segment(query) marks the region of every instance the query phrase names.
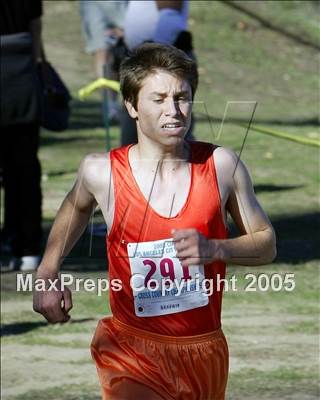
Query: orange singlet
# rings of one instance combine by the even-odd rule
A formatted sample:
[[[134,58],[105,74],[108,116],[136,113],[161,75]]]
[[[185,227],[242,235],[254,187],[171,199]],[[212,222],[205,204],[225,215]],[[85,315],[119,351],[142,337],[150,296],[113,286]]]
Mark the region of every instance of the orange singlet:
[[[114,222],[107,239],[107,247],[109,262],[109,280],[118,279],[122,284],[122,291],[110,291],[110,303],[113,316],[100,321],[92,343],[92,351],[97,367],[104,399],[128,400],[132,399],[195,400],[224,399],[228,370],[228,351],[226,341],[220,327],[222,292],[223,287],[215,284],[225,277],[225,264],[221,262],[183,268],[176,257],[171,234],[172,229],[195,228],[208,238],[224,239],[228,236],[221,212],[220,198],[213,158],[214,146],[208,143],[190,142],[191,152],[191,183],[186,201],[179,213],[169,218],[160,215],[150,206],[140,190],[132,173],[128,159],[129,146],[110,151],[110,155],[115,192],[115,207]],[[205,293],[204,278],[213,286],[213,294],[208,297]],[[165,280],[170,284],[184,281],[185,287],[160,285]]]

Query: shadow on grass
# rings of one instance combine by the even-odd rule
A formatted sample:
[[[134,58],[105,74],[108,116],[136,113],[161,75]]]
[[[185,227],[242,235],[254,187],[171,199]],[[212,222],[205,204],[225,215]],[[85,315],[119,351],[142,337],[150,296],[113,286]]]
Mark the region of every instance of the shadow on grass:
[[[52,177],[63,176],[67,174],[76,174],[77,172],[77,170],[73,170],[69,169],[71,170],[61,170],[48,172],[45,174],[49,177]]]
[[[99,127],[103,127],[103,117],[102,102],[94,101],[86,101],[84,102],[74,101],[72,105],[72,112],[70,118],[69,128],[73,130],[83,129],[87,129]]]
[[[320,259],[320,245],[318,237],[318,233],[320,228],[320,213],[309,213],[311,214],[277,216],[270,219],[271,221],[277,236],[277,256],[274,263],[286,263],[295,265],[296,264]],[[233,224],[230,224],[229,228],[231,237],[237,236],[237,231]]]
[[[68,132],[67,131],[56,134],[58,133],[48,133],[47,131],[46,135],[41,137],[40,145],[43,146],[48,146],[57,144],[62,145],[67,143],[76,142],[92,142],[103,139],[103,138],[94,134],[93,135],[84,137],[84,136],[79,137],[75,136],[64,136],[64,134]],[[97,126],[93,127],[96,128]]]
[[[307,214],[278,217],[271,220],[277,236],[277,244],[278,254],[275,263],[286,263],[297,264],[303,262],[316,260],[320,260],[320,245],[319,240],[320,218],[320,213],[311,213]]]
[[[77,130],[97,128],[104,128],[103,107],[102,101],[88,101],[82,102],[74,101],[72,107],[72,112],[70,117],[69,126],[70,130]],[[117,124],[112,123],[111,126],[116,126]]]
[[[270,192],[275,192],[289,190],[299,189],[305,186],[303,185],[255,185],[254,187],[255,193]]]
[[[39,321],[35,322],[27,322],[15,323],[3,325],[1,327],[1,337],[5,336],[16,335],[24,334],[33,330],[36,329],[50,325],[48,322],[42,321]],[[72,320],[67,324],[77,324],[95,320],[92,318],[85,318],[81,319]]]

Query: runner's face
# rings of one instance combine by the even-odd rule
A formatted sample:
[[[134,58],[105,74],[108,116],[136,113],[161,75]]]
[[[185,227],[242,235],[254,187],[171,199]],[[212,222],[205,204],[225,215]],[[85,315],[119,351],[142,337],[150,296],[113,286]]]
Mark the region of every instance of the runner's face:
[[[143,84],[139,92],[137,106],[137,110],[133,110],[137,119],[138,125],[138,132],[146,136],[155,141],[165,145],[173,145],[181,142],[188,130],[190,125],[192,104],[192,93],[190,83],[164,71],[159,70],[144,79]]]

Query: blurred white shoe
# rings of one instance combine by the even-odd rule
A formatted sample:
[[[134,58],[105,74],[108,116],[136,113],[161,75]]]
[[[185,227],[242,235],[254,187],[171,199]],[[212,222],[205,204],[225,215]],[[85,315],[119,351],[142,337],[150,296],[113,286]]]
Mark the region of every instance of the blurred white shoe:
[[[36,270],[40,263],[40,256],[22,256],[21,259],[20,271],[27,271]]]
[[[11,260],[10,260],[8,268],[10,272],[11,271],[17,270],[24,271],[31,271],[36,270],[40,263],[40,256],[24,256],[20,258],[16,257]]]

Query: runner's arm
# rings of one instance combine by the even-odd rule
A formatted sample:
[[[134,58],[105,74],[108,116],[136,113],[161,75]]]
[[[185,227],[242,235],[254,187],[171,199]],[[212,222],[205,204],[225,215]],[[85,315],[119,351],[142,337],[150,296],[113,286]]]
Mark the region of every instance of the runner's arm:
[[[270,263],[275,258],[276,252],[276,240],[274,231],[268,218],[262,209],[255,195],[251,179],[245,165],[238,159],[234,153],[221,149],[220,156],[215,159],[216,169],[224,172],[219,175],[223,177],[220,181],[220,193],[228,187],[227,191],[228,193],[225,207],[233,219],[240,232],[240,236],[230,239],[207,239],[200,233],[194,229],[177,230],[173,235],[178,256],[183,265],[196,265],[200,263],[206,263],[218,260],[235,264],[246,265],[262,265]]]
[[[241,160],[234,155],[230,155],[232,159],[232,166],[234,173],[231,182],[231,190],[226,205],[226,209],[231,216],[238,229],[240,234],[237,238],[222,240],[216,244],[222,260],[236,264],[245,265],[264,265],[272,262],[276,255],[276,240],[275,233],[269,219],[263,210],[255,195],[251,178],[246,167]]]
[[[48,282],[49,280],[58,280],[58,291],[51,290],[43,291],[34,291],[34,311],[41,313],[51,323],[68,321],[70,317],[68,313],[72,306],[71,291],[67,288],[61,289],[58,274],[63,258],[68,255],[72,248],[83,232],[94,209],[96,204],[93,194],[88,188],[88,184],[86,181],[86,158],[80,165],[77,179],[75,184],[64,200],[58,212],[49,236],[45,252],[40,265],[37,271],[36,279],[42,279]]]
[[[85,229],[96,204],[95,198],[88,188],[88,184],[86,180],[86,167],[87,159],[84,159],[81,164],[78,173],[77,179],[72,189],[67,195],[62,204],[57,214],[49,236],[45,252],[40,266],[38,270],[40,272],[44,270],[54,273],[58,272],[64,257],[67,256]]]

